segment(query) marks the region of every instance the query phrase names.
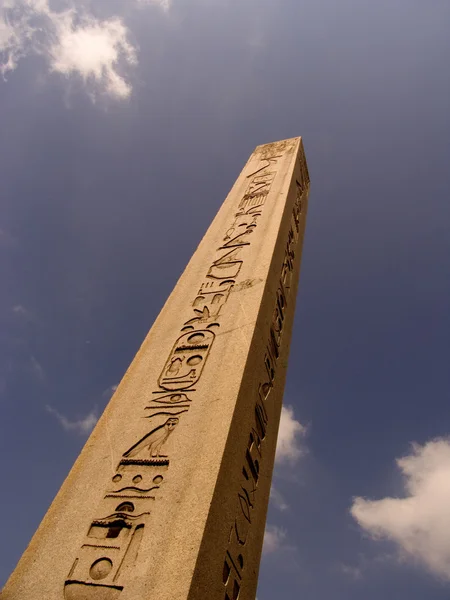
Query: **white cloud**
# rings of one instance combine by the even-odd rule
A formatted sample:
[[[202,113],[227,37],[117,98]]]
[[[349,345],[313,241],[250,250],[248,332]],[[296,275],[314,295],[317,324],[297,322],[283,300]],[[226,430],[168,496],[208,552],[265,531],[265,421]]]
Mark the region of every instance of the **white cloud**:
[[[78,76],[90,90],[93,96],[98,92],[105,93],[114,98],[123,99],[129,96],[132,89],[129,81],[123,73],[137,63],[136,50],[129,40],[129,32],[122,19],[116,16],[103,20],[98,19],[72,0],[70,7],[60,11],[51,10],[47,0],[4,0],[0,10],[0,70],[4,76],[16,68],[20,59],[28,54],[39,54],[47,60],[50,71],[67,76]]]
[[[280,492],[272,485],[270,492],[270,502],[272,503],[274,507],[283,512],[289,508],[289,506]]]
[[[82,419],[73,421],[69,419],[50,406],[46,404],[46,409],[50,414],[54,415],[65,431],[73,431],[81,435],[87,435],[91,432],[95,425],[98,419],[95,410],[92,410],[87,416]]]
[[[50,64],[51,70],[65,75],[76,74],[80,75],[85,83],[92,81],[102,85],[109,94],[118,98],[127,98],[131,92],[131,85],[119,74],[117,69],[120,59],[130,65],[136,64],[136,53],[134,48],[127,40],[128,30],[118,17],[100,22],[91,17],[85,17],[81,25],[74,23],[75,14],[73,10],[64,13],[55,20],[57,35],[57,41],[49,48]]]
[[[370,500],[359,497],[355,498],[350,512],[362,529],[375,539],[388,539],[395,542],[402,555],[418,561],[435,574],[450,582],[450,439],[435,439],[423,445],[414,444],[410,455],[396,460],[398,466],[404,475],[406,498],[384,498],[380,500]]]
[[[276,552],[282,548],[286,537],[286,531],[281,528],[274,525],[266,525],[264,536],[263,551],[264,554],[270,554]]]
[[[12,70],[17,66],[17,61],[20,56],[20,41],[13,27],[3,18],[0,22],[0,52],[4,54],[2,63],[0,67],[2,73]]]
[[[278,435],[276,455],[276,462],[279,463],[287,462],[294,463],[304,454],[304,450],[301,446],[300,442],[300,438],[304,437],[306,433],[306,428],[298,421],[294,417],[294,411],[292,407],[283,405],[281,414],[280,425]]]

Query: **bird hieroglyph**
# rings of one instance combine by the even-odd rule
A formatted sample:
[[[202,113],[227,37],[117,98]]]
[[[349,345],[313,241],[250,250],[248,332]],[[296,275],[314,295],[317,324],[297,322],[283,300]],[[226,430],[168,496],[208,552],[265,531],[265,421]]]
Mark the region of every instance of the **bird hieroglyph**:
[[[162,457],[167,456],[160,453],[163,445],[167,440],[179,421],[179,417],[171,417],[166,420],[166,422],[149,433],[126,453],[123,455],[126,457],[134,457],[147,449],[150,457]]]

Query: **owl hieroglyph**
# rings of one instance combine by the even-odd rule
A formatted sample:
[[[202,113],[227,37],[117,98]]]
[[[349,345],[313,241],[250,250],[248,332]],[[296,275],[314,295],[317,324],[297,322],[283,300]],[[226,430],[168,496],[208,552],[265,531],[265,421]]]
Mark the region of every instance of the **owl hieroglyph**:
[[[161,449],[163,445],[167,440],[169,436],[179,422],[179,417],[172,417],[167,419],[165,423],[153,430],[145,436],[134,446],[123,455],[126,457],[133,457],[147,450],[148,452],[147,457],[163,457],[168,456],[161,454]]]

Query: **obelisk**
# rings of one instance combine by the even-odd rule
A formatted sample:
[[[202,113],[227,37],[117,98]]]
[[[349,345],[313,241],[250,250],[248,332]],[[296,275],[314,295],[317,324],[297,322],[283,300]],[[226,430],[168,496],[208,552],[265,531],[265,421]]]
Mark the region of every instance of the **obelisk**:
[[[301,138],[295,138],[256,147],[167,301],[1,594],[4,600],[254,600],[267,511],[298,280],[309,185],[309,179]]]

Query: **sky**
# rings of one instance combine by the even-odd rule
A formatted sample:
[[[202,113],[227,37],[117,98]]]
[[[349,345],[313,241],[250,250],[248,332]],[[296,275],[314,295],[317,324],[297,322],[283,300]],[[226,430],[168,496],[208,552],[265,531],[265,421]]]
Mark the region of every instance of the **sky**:
[[[450,592],[450,408],[449,344],[450,244],[450,70],[450,4],[445,0],[90,0],[0,0],[0,175],[0,288],[0,451],[2,534],[0,541],[0,586],[6,581],[184,267],[255,145],[302,135],[312,180],[297,308],[257,599],[290,600],[299,596],[312,600],[447,599]]]

